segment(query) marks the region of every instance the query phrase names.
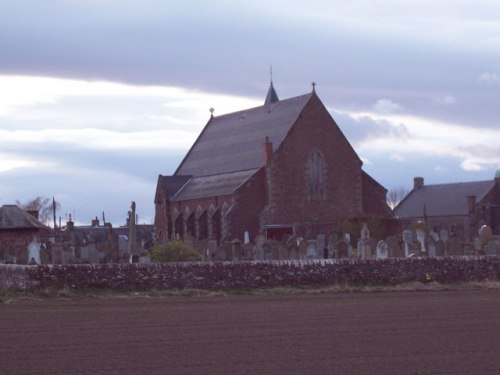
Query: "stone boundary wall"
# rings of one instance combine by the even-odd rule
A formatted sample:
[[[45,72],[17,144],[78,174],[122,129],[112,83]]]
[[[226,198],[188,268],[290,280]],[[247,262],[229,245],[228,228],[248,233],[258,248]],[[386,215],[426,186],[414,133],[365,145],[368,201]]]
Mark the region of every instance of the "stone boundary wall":
[[[382,260],[336,260],[296,261],[180,263],[75,265],[25,266],[0,265],[0,288],[34,291],[46,288],[68,288],[76,290],[95,289],[130,290],[165,289],[183,289],[188,288],[203,289],[264,288],[289,286],[298,287],[344,285],[354,286],[371,285],[389,286],[412,282],[438,282],[444,284],[464,282],[493,281],[500,281],[500,256],[490,256],[472,257],[463,257],[390,259]]]
[[[29,268],[36,268],[37,266],[14,265],[8,264],[0,264],[0,290],[7,290],[11,289],[24,290],[28,290],[33,288],[33,285],[30,284],[28,272]],[[38,285],[38,282],[35,283]]]

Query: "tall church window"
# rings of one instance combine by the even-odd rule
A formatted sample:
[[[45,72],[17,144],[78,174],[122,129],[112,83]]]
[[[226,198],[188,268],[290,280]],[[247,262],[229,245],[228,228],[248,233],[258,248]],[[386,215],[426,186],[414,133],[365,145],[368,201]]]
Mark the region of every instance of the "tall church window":
[[[309,193],[310,199],[315,200],[325,199],[326,196],[325,191],[325,163],[324,158],[321,152],[317,150],[313,150],[309,155],[308,166],[308,171]]]

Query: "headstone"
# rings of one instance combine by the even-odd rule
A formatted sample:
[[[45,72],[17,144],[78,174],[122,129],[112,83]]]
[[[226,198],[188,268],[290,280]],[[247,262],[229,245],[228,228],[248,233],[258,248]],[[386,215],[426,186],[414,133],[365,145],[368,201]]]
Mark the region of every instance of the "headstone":
[[[30,244],[29,244],[27,249],[28,253],[28,263],[31,264],[39,264],[41,263],[40,258],[40,245],[36,239],[36,237],[35,236]]]
[[[492,232],[491,227],[487,225],[483,225],[479,230],[479,236],[481,240],[482,245],[484,246],[491,242],[492,238]]]
[[[307,259],[307,252],[308,242],[302,238],[299,237],[297,240],[299,241],[299,245],[298,249],[299,255],[299,259]]]
[[[317,247],[316,240],[308,240],[307,243],[307,248],[306,253],[307,259],[317,259]]]
[[[377,244],[376,249],[377,259],[386,259],[389,255],[389,250],[388,245],[384,240],[380,240]]]
[[[241,245],[241,241],[237,239],[235,239],[231,242],[232,260],[235,261],[240,261],[242,257]]]
[[[316,244],[316,256],[319,260],[320,259],[324,258],[324,251],[326,247],[326,236],[323,234],[319,234],[317,235]]]
[[[396,238],[392,237],[388,238],[386,242],[388,246],[389,257],[404,257],[404,251],[402,251],[399,241]]]
[[[439,237],[445,244],[449,239],[449,234],[447,230],[443,228],[439,233]]]
[[[413,240],[413,232],[410,230],[404,230],[402,236],[405,246],[405,252],[404,256],[407,257],[410,255],[410,245]]]
[[[249,233],[248,231],[244,231],[244,244],[246,245],[250,243],[250,238]]]
[[[208,260],[210,261],[214,259],[215,255],[217,252],[217,241],[215,240],[209,240],[208,242],[208,246],[207,250]]]
[[[436,255],[436,245],[434,241],[430,241],[428,245],[428,255],[431,257],[435,257]]]
[[[339,254],[339,258],[347,258],[349,254],[348,253],[348,244],[344,241],[340,240],[342,241],[339,241],[338,246],[337,246]]]
[[[370,233],[366,223],[363,223],[362,230],[361,228],[360,235],[360,239],[362,240],[366,240],[370,238]]]
[[[418,242],[419,242],[421,246],[420,251],[421,252],[425,253],[426,252],[425,241],[425,233],[422,229],[418,229],[416,232],[416,238]]]

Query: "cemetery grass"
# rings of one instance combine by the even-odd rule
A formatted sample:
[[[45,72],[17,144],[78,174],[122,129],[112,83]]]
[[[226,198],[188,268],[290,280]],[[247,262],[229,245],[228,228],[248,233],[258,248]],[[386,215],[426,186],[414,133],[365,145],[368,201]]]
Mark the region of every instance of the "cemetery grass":
[[[144,290],[122,289],[121,290],[100,288],[79,290],[67,287],[61,288],[48,287],[36,291],[8,290],[0,290],[0,303],[8,303],[34,300],[55,299],[132,298],[142,297],[157,298],[176,296],[185,297],[225,297],[241,295],[279,295],[302,294],[343,293],[379,293],[402,292],[449,291],[489,289],[500,289],[500,281],[484,281],[480,282],[465,282],[449,284],[443,284],[436,282],[423,283],[419,282],[411,282],[393,286],[381,285],[367,285],[363,286],[341,285],[315,287],[311,286],[297,287],[251,288],[216,289],[154,289]]]

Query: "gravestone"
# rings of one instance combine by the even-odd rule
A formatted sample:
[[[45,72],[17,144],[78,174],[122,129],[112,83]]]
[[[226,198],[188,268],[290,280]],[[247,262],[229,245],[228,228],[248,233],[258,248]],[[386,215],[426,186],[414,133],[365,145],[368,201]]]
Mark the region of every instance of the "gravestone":
[[[439,233],[439,237],[445,244],[449,239],[449,234],[447,230],[443,228]]]
[[[307,249],[308,245],[307,241],[302,238],[298,238],[299,244],[299,249],[298,247],[299,255],[299,259],[307,259]]]
[[[308,240],[307,242],[307,246],[306,255],[307,259],[317,259],[317,245],[316,240]]]
[[[446,255],[446,251],[445,244],[440,238],[435,244],[436,252],[436,256],[441,257]]]
[[[426,238],[425,233],[422,229],[418,229],[416,232],[416,238],[417,240],[420,244],[421,245],[420,250],[421,253],[425,253],[426,251],[425,242]]]
[[[31,264],[40,264],[41,262],[40,251],[41,247],[37,240],[36,241],[36,237],[35,236],[28,246],[27,248],[28,254],[28,263]]]
[[[377,258],[378,259],[384,259],[388,258],[389,254],[389,249],[388,245],[384,240],[380,240],[377,244],[376,250]]]
[[[348,245],[345,241],[341,240],[342,241],[339,241],[337,246],[339,255],[339,258],[347,258],[349,254],[348,253],[348,249],[349,249]]]
[[[396,238],[392,237],[386,240],[388,247],[389,254],[387,255],[390,257],[404,257],[404,251],[402,251],[399,241]]]
[[[242,260],[242,249],[241,242],[239,239],[235,239],[231,242],[232,260],[234,261],[238,261]]]
[[[428,255],[431,257],[435,257],[436,255],[436,245],[434,241],[432,239],[428,244]]]
[[[326,236],[323,234],[319,234],[317,235],[316,244],[316,258],[320,259],[324,258],[324,251],[326,247]]]
[[[402,236],[405,246],[405,251],[404,256],[407,257],[410,255],[410,245],[413,240],[413,232],[410,230],[404,230],[402,234]]]
[[[481,240],[482,245],[484,246],[490,243],[492,239],[492,232],[491,227],[487,225],[483,225],[479,230],[479,236]]]
[[[262,247],[264,252],[264,260],[273,260],[273,250],[269,242],[265,242]]]
[[[215,256],[215,255],[217,252],[217,241],[215,240],[209,240],[208,243],[207,251],[207,255],[208,261],[210,261],[214,260]]]

